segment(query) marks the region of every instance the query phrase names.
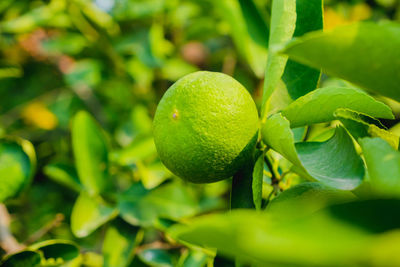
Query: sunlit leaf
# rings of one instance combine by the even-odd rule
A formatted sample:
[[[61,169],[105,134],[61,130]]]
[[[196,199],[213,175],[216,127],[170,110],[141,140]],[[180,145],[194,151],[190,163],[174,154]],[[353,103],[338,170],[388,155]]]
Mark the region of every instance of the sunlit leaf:
[[[90,115],[84,111],[80,111],[73,120],[72,127],[72,142],[76,166],[80,181],[91,195],[100,193],[107,188],[108,184],[110,183],[108,173],[108,147],[105,138],[101,129]]]
[[[121,220],[117,219],[116,221],[113,221],[111,225],[107,229],[104,240],[103,245],[102,252],[104,256],[104,266],[109,267],[125,267],[132,260],[133,256],[133,251],[136,245],[137,245],[136,236],[138,232],[138,228],[136,228],[128,224]]]
[[[286,117],[290,122],[291,127],[294,128],[311,124],[330,121],[335,119],[334,112],[339,108],[345,108],[374,117],[390,119],[394,119],[391,109],[383,103],[376,100],[362,91],[350,88],[338,87],[326,87],[324,88],[318,89],[300,98],[295,101],[282,111],[282,115]]]
[[[331,75],[345,79],[370,91],[375,92],[400,101],[400,77],[398,74],[400,67],[400,61],[395,59],[400,58],[400,28],[399,24],[392,22],[377,23],[369,22],[364,22],[336,28],[330,31],[311,33],[290,43],[282,51],[292,59],[315,68],[322,68],[323,71]]]
[[[71,216],[71,229],[74,235],[78,237],[85,237],[89,235],[99,227],[117,215],[117,210],[106,203],[99,197],[91,197],[86,192],[82,192],[76,201],[73,208]]]
[[[31,143],[28,141],[20,139],[15,140],[7,139],[0,139],[0,202],[18,195],[30,182],[36,166],[36,160],[35,151]]]
[[[305,178],[317,180],[325,184],[335,188],[349,190],[353,189],[359,185],[364,177],[364,167],[361,159],[355,150],[352,139],[342,127],[337,128],[333,137],[324,142],[306,142],[294,143],[293,133],[291,132],[288,120],[280,114],[275,114],[267,120],[262,129],[263,142],[282,155],[294,165],[294,170]]]

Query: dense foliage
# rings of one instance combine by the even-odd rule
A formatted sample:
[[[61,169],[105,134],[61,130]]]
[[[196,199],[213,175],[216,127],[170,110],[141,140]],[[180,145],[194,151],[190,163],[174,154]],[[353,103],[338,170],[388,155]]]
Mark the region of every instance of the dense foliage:
[[[400,156],[399,150],[400,84],[400,0],[350,1],[320,0],[48,0],[0,0],[0,204],[0,266],[239,266],[244,263],[259,266],[400,266]],[[253,163],[231,179],[209,184],[194,184],[186,182],[170,173],[160,161],[152,138],[152,120],[158,103],[167,88],[180,78],[198,70],[224,72],[241,82],[252,95],[261,116],[261,130]]]

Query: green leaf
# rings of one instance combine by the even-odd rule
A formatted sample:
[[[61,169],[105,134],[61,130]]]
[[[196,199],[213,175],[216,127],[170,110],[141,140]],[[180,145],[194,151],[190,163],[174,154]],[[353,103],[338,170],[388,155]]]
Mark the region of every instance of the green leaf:
[[[117,219],[108,227],[105,236],[103,244],[102,253],[104,257],[104,267],[126,267],[133,257],[133,251],[137,244],[136,236],[138,233],[138,229],[130,225],[119,219]]]
[[[79,192],[82,190],[82,186],[79,180],[78,175],[75,168],[72,166],[68,164],[62,163],[53,163],[55,164],[50,164],[45,166],[43,170],[44,174],[48,176],[51,179],[56,182],[77,192]]]
[[[363,138],[359,140],[363,153],[367,167],[372,191],[377,194],[385,196],[391,196],[400,197],[400,153],[394,149],[386,142],[380,138]]]
[[[73,208],[71,216],[71,229],[74,235],[80,238],[85,237],[89,235],[99,227],[117,215],[117,210],[106,203],[98,196],[93,198],[83,191],[82,191],[80,195],[76,201]]]
[[[189,250],[188,254],[187,255],[183,255],[184,257],[183,263],[180,265],[178,266],[187,267],[202,267],[206,266],[208,259],[207,255],[204,253],[200,251],[193,250]]]
[[[9,198],[15,197],[24,189],[29,185],[35,169],[36,159],[33,145],[28,141],[20,139],[10,140],[12,139],[0,139],[0,202],[2,202]]]
[[[266,212],[281,219],[295,219],[309,215],[321,209],[334,204],[348,202],[356,199],[355,197],[351,192],[338,190],[327,186],[317,182],[305,182],[290,188],[284,191],[271,201],[266,208]]]
[[[350,190],[355,188],[361,183],[364,176],[364,169],[362,160],[356,152],[351,138],[342,127],[337,128],[333,137],[324,142],[306,142],[294,143],[294,137],[289,125],[289,121],[280,114],[275,114],[268,119],[262,128],[262,136],[264,143],[282,155],[294,165],[294,170],[306,179],[317,180],[329,186],[339,189]]]
[[[41,257],[39,253],[32,251],[30,251],[26,250],[28,251],[24,251],[14,254],[10,255],[3,259],[3,260],[0,265],[0,266],[5,267],[27,267],[25,266],[34,267],[39,267],[41,262]]]
[[[324,142],[304,142],[295,144],[301,162],[308,174],[315,179],[329,186],[340,189],[349,190],[353,189],[360,185],[364,176],[364,168],[363,161],[357,153],[354,147],[353,141],[344,128],[338,127],[335,132],[335,135],[330,139]]]
[[[311,68],[298,63],[289,59],[286,64],[282,79],[286,86],[288,92],[292,99],[296,99],[315,89],[318,84],[320,76],[320,71]],[[296,0],[296,28],[293,37],[301,36],[308,32],[319,30],[323,28],[323,0]]]
[[[106,141],[101,129],[90,115],[84,111],[80,111],[73,120],[72,127],[72,140],[73,150],[75,158],[75,162],[80,181],[89,193],[92,195],[100,193],[107,189],[109,183],[108,166],[108,149]]]
[[[242,10],[240,3],[236,0],[222,0],[218,1],[213,1],[217,11],[218,9],[230,28],[233,40],[239,55],[245,59],[257,77],[262,77],[265,69],[265,63],[267,59],[267,43],[263,44],[262,43],[265,38],[260,35],[261,29],[255,29],[254,26],[258,27],[261,22],[259,18],[246,18],[245,16],[250,10],[254,11],[255,6],[250,8],[248,1],[246,1],[246,8]],[[264,36],[268,36],[268,32],[266,31]]]
[[[282,155],[296,166],[302,166],[295,147],[294,135],[290,128],[290,124],[288,120],[279,113],[273,115],[267,119],[266,123],[262,126],[261,130],[263,142]]]
[[[169,183],[150,191],[146,189],[139,183],[135,184],[125,192],[119,195],[118,203],[118,207],[124,220],[133,225],[147,226],[151,226],[156,223],[158,218],[163,218],[173,220],[178,220],[183,218],[192,216],[197,213],[199,209],[196,200],[188,188],[178,183]]]
[[[311,124],[335,120],[334,112],[339,108],[345,108],[371,116],[380,118],[393,119],[394,117],[390,108],[381,102],[378,101],[362,91],[350,88],[338,87],[326,87],[315,90],[298,99],[292,103],[282,111],[282,115],[286,117],[290,122],[291,127],[294,128]]]
[[[138,252],[138,256],[142,261],[150,266],[159,267],[170,267],[174,266],[174,262],[172,257],[167,251],[159,249],[148,249]]]
[[[262,107],[261,111],[263,120],[268,115],[267,111],[272,108],[268,105],[275,105],[270,98],[276,89],[283,90],[288,94],[289,102],[315,89],[319,80],[320,72],[288,59],[287,55],[278,54],[277,49],[289,41],[292,37],[300,36],[308,32],[322,29],[323,25],[323,7],[322,0],[291,0],[289,1],[273,1],[272,6],[271,31],[269,43],[269,54],[265,76]],[[281,83],[281,78],[284,84]]]
[[[263,16],[253,0],[239,0],[240,8],[243,15],[248,33],[253,40],[259,45],[267,48],[269,40],[269,29],[266,22],[263,17]]]
[[[400,49],[400,28],[399,24],[392,22],[376,23],[366,22],[341,27],[328,31],[311,33],[288,44],[283,50],[285,54],[289,55],[291,59],[318,69],[320,68],[328,74],[345,79],[370,91],[378,93],[396,100],[400,100],[400,77],[398,74],[400,67]]]
[[[124,166],[134,164],[149,157],[156,155],[156,150],[153,137],[138,139],[134,141],[127,147],[118,151],[113,152],[111,155],[111,159],[119,164]]]
[[[266,109],[268,108],[267,101],[270,97],[277,86],[284,72],[284,71],[288,57],[276,53],[276,47],[286,43],[292,38],[296,27],[296,0],[289,0],[285,1],[272,1],[270,34],[269,41],[269,52],[265,74],[265,78],[263,91],[262,112],[261,116],[263,120],[267,114]]]
[[[286,222],[278,220],[274,216],[249,210],[238,210],[223,214],[207,215],[190,220],[187,225],[175,225],[168,231],[172,236],[185,242],[218,249],[219,253],[246,263],[251,263],[257,266],[353,266],[361,265],[380,266],[397,265],[400,261],[398,250],[391,247],[400,240],[398,231],[384,232],[398,227],[400,206],[398,201],[386,200],[367,200],[367,201],[338,204],[301,219]],[[394,212],[394,219],[391,213]]]
[[[252,177],[252,184],[253,202],[256,209],[259,210],[261,209],[262,201],[262,191],[263,181],[264,161],[264,156],[265,155],[261,154],[256,161],[254,167]]]
[[[48,262],[54,262],[60,264],[70,261],[76,258],[80,255],[79,247],[73,242],[68,240],[47,240],[30,246],[31,250],[40,251],[44,259]]]
[[[334,112],[334,116],[343,123],[343,124],[356,140],[360,138],[367,137],[379,137],[383,139],[389,143],[393,148],[397,149],[399,146],[399,137],[395,135],[390,132],[377,120],[373,118],[350,110],[344,109],[339,109]]]

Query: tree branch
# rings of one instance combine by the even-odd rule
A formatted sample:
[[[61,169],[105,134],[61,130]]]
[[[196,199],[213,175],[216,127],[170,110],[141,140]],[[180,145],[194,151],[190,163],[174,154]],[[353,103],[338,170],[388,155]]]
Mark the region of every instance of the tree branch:
[[[11,220],[10,215],[5,205],[4,204],[0,204],[0,247],[8,254],[17,252],[23,249],[24,245],[20,244],[15,238],[12,234],[9,228]]]

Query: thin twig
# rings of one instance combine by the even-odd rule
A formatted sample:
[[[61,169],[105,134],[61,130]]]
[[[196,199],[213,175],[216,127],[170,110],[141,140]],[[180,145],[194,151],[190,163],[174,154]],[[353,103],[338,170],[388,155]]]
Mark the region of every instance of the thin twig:
[[[163,249],[167,250],[172,249],[178,249],[183,247],[182,245],[178,244],[174,244],[164,243],[160,241],[155,241],[155,242],[144,244],[143,245],[136,248],[135,250],[135,254],[137,254],[145,250],[150,249]]]
[[[19,251],[23,249],[25,246],[19,243],[16,239],[12,234],[9,227],[10,227],[11,217],[5,205],[4,204],[0,204],[0,247],[8,254],[14,253]]]
[[[46,234],[53,229],[57,227],[62,223],[65,218],[65,217],[63,214],[59,213],[57,214],[56,214],[55,218],[44,226],[31,235],[24,243],[27,244],[31,244],[35,242],[41,238]]]

